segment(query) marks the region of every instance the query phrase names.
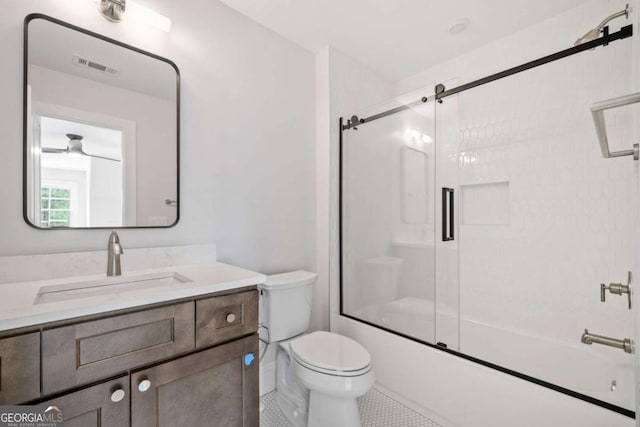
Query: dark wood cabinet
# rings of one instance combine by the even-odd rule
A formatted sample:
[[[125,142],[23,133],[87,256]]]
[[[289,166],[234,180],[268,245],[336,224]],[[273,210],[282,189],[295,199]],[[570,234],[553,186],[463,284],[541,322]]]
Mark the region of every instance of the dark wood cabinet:
[[[0,339],[0,405],[9,405],[37,398],[40,394],[40,332],[35,332],[16,336]]]
[[[100,319],[42,331],[42,371],[43,393],[48,394],[112,376],[140,366],[193,350],[194,346],[194,312],[193,301]]]
[[[147,427],[163,425],[178,426],[258,427],[258,409],[259,401],[258,378],[258,344],[254,336],[237,340],[146,369],[131,374],[131,416],[133,427]]]
[[[202,299],[196,301],[196,346],[199,348],[226,341],[238,336],[245,335],[257,330],[258,322],[258,294],[255,290],[233,294]]]
[[[8,406],[25,402],[60,407],[67,427],[217,426],[222,427],[259,427],[259,374],[257,320],[258,316],[257,291],[253,286],[233,291],[196,297],[145,307],[38,326],[12,334],[8,331],[0,340],[0,403]]]
[[[128,375],[114,380],[89,387],[42,403],[42,405],[56,406],[62,413],[65,427],[129,427],[130,402],[129,381]]]

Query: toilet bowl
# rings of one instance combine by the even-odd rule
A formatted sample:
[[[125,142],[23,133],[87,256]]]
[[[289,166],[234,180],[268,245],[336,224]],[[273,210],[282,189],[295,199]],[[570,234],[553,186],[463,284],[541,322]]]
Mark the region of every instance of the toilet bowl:
[[[359,344],[349,338],[330,332],[318,331],[290,341],[290,352],[296,377],[310,391],[308,413],[308,427],[319,427],[340,426],[359,427],[361,423],[356,398],[366,393],[374,383],[374,376],[369,353]]]
[[[285,417],[296,427],[357,427],[361,425],[356,398],[367,392],[374,383],[374,374],[370,356],[366,349],[354,340],[332,332],[318,331],[306,334],[309,324],[311,301],[311,287],[316,277],[314,273],[297,271],[269,276],[265,284],[259,285],[260,295],[260,324],[267,331],[262,338],[270,343],[279,343],[276,358],[276,400]]]

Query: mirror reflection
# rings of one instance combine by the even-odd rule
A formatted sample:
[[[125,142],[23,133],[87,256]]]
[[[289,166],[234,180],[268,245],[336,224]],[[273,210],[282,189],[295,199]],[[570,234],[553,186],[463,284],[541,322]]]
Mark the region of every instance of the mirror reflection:
[[[25,110],[25,219],[32,225],[42,228],[158,227],[175,225],[178,217],[178,69],[169,61],[123,45],[46,17],[37,17],[27,22]]]

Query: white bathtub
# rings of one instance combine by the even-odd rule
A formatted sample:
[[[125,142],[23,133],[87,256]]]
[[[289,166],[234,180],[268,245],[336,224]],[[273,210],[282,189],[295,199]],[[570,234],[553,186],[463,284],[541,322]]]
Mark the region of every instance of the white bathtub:
[[[581,344],[576,336],[576,343],[568,343],[484,323],[475,319],[462,318],[460,325],[460,334],[461,352],[474,357],[583,394],[629,409],[634,411],[633,360],[629,355],[627,363],[621,363],[600,354],[591,346]],[[437,333],[434,312],[434,302],[430,300],[410,297],[395,300],[379,306],[370,306],[353,314],[356,317],[420,340],[432,343],[443,340],[442,336],[450,336],[457,327],[456,313],[453,309],[438,312]]]

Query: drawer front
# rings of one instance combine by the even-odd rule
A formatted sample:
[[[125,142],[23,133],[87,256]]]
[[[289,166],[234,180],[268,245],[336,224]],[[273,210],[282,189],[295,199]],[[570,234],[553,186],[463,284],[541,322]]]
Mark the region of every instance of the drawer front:
[[[194,349],[194,309],[193,302],[179,304],[138,312],[42,331],[42,360],[43,394],[47,394],[118,374],[133,368]]]
[[[0,405],[14,405],[40,397],[40,336],[38,332],[23,335],[0,340]]]
[[[252,333],[257,331],[258,315],[258,295],[257,290],[244,292],[205,299],[196,301],[196,347],[202,347],[221,342]]]
[[[56,406],[64,419],[64,427],[129,427],[130,400],[129,389],[130,384],[128,375],[120,378],[71,393],[40,403],[40,406]]]

